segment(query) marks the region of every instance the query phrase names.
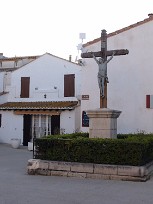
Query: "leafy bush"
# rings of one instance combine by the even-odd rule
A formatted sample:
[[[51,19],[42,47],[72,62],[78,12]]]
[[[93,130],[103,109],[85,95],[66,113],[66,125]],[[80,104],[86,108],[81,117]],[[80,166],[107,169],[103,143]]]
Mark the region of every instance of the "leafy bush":
[[[35,154],[35,158],[47,160],[61,161],[76,162],[93,163],[106,164],[127,165],[131,165],[138,166],[143,165],[153,160],[153,135],[131,135],[133,134],[127,135],[119,135],[118,139],[95,139],[88,138],[88,134],[76,133],[75,134],[51,136],[40,139],[36,139],[35,142],[36,150]]]
[[[58,139],[56,138],[67,139],[75,139],[79,137],[85,138],[89,138],[89,133],[84,133],[80,132],[82,133],[76,133],[68,134],[50,135],[46,137],[45,135],[43,138],[49,138],[54,139],[52,138]]]

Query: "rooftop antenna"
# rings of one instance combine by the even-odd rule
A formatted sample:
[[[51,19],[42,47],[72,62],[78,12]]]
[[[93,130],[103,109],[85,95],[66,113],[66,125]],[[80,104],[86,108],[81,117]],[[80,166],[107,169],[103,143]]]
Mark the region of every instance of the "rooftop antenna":
[[[83,40],[86,39],[86,33],[79,33],[79,39],[81,39],[81,43],[77,45],[78,54],[75,61],[78,61],[78,63],[80,59],[77,58],[80,58],[80,54],[79,54],[81,50],[82,53],[83,49],[83,45],[82,47],[83,43]]]
[[[80,32],[79,37],[82,41],[81,43],[83,44],[83,40],[86,39],[86,33],[81,33]]]

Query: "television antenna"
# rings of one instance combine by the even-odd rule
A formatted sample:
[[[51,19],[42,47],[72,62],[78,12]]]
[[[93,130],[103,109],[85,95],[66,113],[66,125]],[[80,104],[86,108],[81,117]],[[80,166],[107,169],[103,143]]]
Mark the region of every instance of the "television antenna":
[[[82,41],[81,43],[83,44],[83,40],[86,39],[86,33],[81,33],[80,32],[79,37]]]
[[[76,60],[75,61],[79,62],[81,57],[80,52],[81,51],[82,53],[83,49],[83,45],[82,47],[83,43],[83,40],[86,39],[86,33],[79,33],[79,39],[81,39],[81,44],[80,42],[77,46],[78,54],[76,57]]]

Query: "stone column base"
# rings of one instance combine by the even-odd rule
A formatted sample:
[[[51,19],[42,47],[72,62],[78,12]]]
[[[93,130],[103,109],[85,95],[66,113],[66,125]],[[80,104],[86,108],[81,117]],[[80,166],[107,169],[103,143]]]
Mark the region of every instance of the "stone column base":
[[[121,113],[121,111],[108,109],[109,108],[102,108],[98,109],[92,110],[87,110],[86,112],[89,118],[89,138],[117,138],[117,119]]]

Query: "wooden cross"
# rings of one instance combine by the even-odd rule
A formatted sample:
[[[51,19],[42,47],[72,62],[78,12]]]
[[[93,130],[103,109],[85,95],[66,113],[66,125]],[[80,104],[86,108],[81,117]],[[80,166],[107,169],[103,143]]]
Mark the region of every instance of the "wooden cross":
[[[95,57],[99,57],[103,58],[104,62],[107,60],[107,56],[113,56],[111,55],[115,52],[114,56],[123,55],[125,55],[129,53],[130,52],[126,49],[114,50],[107,50],[107,34],[106,30],[102,30],[101,33],[101,51],[96,52],[92,52],[82,53],[81,56],[83,58],[93,58],[93,53]],[[102,96],[100,96],[100,108],[107,108],[107,83],[105,80],[104,87],[105,96],[102,99]]]

